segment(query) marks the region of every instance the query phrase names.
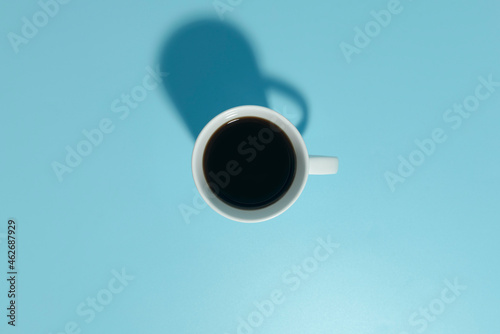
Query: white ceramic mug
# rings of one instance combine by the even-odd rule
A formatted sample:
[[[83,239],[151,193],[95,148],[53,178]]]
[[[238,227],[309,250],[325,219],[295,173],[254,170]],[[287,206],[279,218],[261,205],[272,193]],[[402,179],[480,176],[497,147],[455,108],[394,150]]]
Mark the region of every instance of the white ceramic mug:
[[[338,157],[309,156],[302,136],[292,123],[280,114],[268,108],[257,106],[246,105],[233,108],[223,112],[212,119],[199,134],[194,147],[192,158],[192,167],[193,177],[197,188],[203,198],[211,208],[223,216],[236,221],[250,223],[264,221],[277,216],[287,210],[299,197],[306,183],[309,174],[319,175],[334,174],[338,172]],[[266,207],[258,209],[240,209],[229,205],[217,197],[210,187],[204,175],[203,166],[203,157],[208,141],[215,132],[230,121],[243,117],[255,117],[265,119],[280,128],[289,138],[296,155],[296,170],[294,178],[288,190],[280,199]]]

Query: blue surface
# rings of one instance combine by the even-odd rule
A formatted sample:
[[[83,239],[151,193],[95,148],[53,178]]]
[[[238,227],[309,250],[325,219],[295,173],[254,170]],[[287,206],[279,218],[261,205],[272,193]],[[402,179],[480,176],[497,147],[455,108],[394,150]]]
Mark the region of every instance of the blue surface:
[[[1,171],[0,220],[1,278],[7,273],[7,218],[14,217],[18,225],[18,287],[16,328],[6,324],[7,282],[3,277],[0,285],[1,333],[330,333],[498,333],[499,228],[500,87],[478,87],[485,80],[500,81],[499,2],[401,0],[400,5],[385,1],[231,1],[235,5],[220,18],[211,1],[72,1],[59,7],[58,12],[15,52],[9,33],[22,35],[23,17],[30,19],[41,9],[36,2],[1,2],[0,42],[2,109],[0,113]],[[194,137],[162,82],[158,87],[148,74],[164,61],[165,43],[187,24],[210,18],[243,34],[260,73],[295,88],[308,105],[308,122],[302,133],[311,154],[338,155],[341,169],[337,176],[311,177],[300,199],[284,214],[266,223],[242,224],[224,219],[198,201],[189,164]],[[108,131],[97,146],[79,148],[93,151],[58,178],[53,162],[65,164],[67,146],[75,150],[87,131],[100,127]],[[267,104],[297,122],[302,118],[298,102],[278,89],[266,91]],[[473,103],[476,92],[483,98],[468,119],[449,109],[456,103]],[[119,99],[133,90],[148,96],[134,107],[126,107]],[[426,141],[429,155],[420,154],[415,141],[431,138],[435,129],[442,129],[434,148]],[[392,10],[390,23],[385,15],[379,32],[370,11]],[[198,86],[211,78],[221,68],[201,68]],[[175,68],[164,78],[186,82],[190,75]],[[356,35],[356,26],[364,30],[367,23],[373,37],[370,42]],[[400,166],[403,176],[398,174],[400,158],[421,164],[413,170]],[[320,248],[329,238],[338,248]],[[123,267],[129,279],[116,280]],[[87,305],[96,297],[105,307]],[[192,211],[187,219],[180,211],[188,206]],[[152,91],[140,90],[145,79]],[[255,305],[264,302],[264,312]],[[342,49],[354,52],[346,57]]]

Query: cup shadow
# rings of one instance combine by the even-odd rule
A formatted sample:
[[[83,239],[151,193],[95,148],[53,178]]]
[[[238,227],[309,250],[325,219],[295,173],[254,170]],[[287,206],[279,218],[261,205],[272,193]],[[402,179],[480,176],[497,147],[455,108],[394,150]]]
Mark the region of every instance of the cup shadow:
[[[210,19],[199,19],[184,25],[178,29],[165,41],[160,54],[160,67],[162,71],[170,73],[163,82],[166,93],[170,97],[183,121],[194,139],[211,119],[220,113],[233,107],[244,105],[256,105],[269,107],[269,102],[266,94],[268,90],[273,89],[295,101],[302,113],[299,124],[294,124],[302,134],[306,129],[309,113],[306,100],[298,91],[287,83],[274,78],[269,78],[261,72],[254,52],[250,43],[240,30],[230,24]]]

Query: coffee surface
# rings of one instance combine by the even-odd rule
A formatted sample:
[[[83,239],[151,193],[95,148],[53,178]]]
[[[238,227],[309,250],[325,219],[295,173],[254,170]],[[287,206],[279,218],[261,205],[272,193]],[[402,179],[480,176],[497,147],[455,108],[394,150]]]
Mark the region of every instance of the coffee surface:
[[[259,209],[275,203],[285,194],[292,184],[295,175],[296,163],[296,156],[290,140],[286,134],[277,126],[265,119],[254,117],[243,117],[231,121],[221,126],[208,141],[203,158],[203,168],[205,177],[213,192],[224,202],[234,207],[242,209]]]

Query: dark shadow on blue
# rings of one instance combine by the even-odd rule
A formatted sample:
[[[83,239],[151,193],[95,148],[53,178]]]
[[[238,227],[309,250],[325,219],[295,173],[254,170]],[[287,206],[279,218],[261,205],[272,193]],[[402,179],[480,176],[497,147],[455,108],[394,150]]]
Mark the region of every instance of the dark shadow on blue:
[[[230,108],[242,105],[256,105],[269,107],[266,91],[270,89],[274,89],[288,96],[296,102],[302,111],[302,118],[297,127],[302,134],[306,127],[308,116],[308,108],[305,100],[296,89],[277,79],[271,79],[262,74],[251,46],[243,34],[235,27],[225,23],[208,19],[203,19],[192,22],[181,27],[167,40],[161,52],[160,66],[162,71],[169,73],[164,82],[165,88],[194,139],[208,122],[218,114]]]

